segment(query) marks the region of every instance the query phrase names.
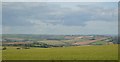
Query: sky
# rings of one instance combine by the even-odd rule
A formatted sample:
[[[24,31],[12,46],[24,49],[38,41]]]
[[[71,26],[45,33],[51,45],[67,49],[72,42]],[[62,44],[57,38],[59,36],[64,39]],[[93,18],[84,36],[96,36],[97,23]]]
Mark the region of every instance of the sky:
[[[99,35],[106,34],[117,34],[118,28],[118,3],[116,2],[3,2],[2,5],[2,33],[5,34],[55,34],[59,35],[64,34],[68,35],[68,34],[72,35],[79,34],[85,35],[90,34],[101,34]]]
[[[0,0],[3,2],[118,2],[120,0]]]

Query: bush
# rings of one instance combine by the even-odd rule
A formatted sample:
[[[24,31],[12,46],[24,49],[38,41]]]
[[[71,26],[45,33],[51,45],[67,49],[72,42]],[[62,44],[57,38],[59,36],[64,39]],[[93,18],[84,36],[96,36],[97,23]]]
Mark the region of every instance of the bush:
[[[3,46],[2,50],[6,50],[8,48],[4,47]]]
[[[15,48],[18,49],[22,49],[20,48]]]

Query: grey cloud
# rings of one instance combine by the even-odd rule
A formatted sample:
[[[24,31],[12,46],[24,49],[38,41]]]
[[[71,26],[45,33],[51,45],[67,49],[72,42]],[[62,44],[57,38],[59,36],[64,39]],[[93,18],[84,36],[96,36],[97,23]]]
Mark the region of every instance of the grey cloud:
[[[85,23],[91,20],[95,20],[110,21],[114,21],[118,18],[116,18],[116,14],[109,15],[111,14],[109,13],[115,13],[114,9],[106,8],[102,7],[98,7],[98,8],[93,6],[85,5],[79,5],[78,2],[76,6],[75,5],[67,8],[68,7],[65,7],[60,4],[56,3],[57,4],[51,3],[3,3],[3,25],[14,26],[30,26],[35,24],[29,22],[30,19],[32,19],[40,21],[47,23],[50,23],[54,25],[59,24],[69,26],[83,26],[87,25]],[[68,3],[67,3],[63,3],[67,5]],[[75,9],[74,7],[76,7],[76,10]],[[73,4],[71,3],[69,3],[69,4]],[[104,13],[104,15],[101,14]],[[54,21],[54,22],[52,21],[53,19]]]

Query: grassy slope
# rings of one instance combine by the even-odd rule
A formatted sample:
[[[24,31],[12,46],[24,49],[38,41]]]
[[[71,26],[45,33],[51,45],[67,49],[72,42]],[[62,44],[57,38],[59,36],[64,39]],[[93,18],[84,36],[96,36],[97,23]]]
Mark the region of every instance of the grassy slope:
[[[104,41],[96,41],[98,42],[93,42],[89,44],[96,45],[104,45],[108,42]]]
[[[52,41],[54,40],[50,41],[46,40],[47,41],[40,41],[40,42],[50,45],[63,45],[66,44],[60,41]]]
[[[1,45],[0,48],[0,60],[2,60],[2,49],[1,51],[2,47]]]
[[[71,47],[55,48],[34,48],[28,49],[16,50],[16,48],[14,47],[10,47],[6,50],[3,51],[3,60],[117,60],[118,51],[116,50],[118,50],[118,46],[116,45],[108,45],[106,46],[83,46]]]

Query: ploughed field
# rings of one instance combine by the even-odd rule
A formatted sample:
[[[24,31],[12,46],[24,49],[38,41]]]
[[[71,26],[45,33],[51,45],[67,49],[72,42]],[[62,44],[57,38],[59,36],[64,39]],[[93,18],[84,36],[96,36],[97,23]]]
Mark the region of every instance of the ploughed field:
[[[95,46],[78,46],[64,47],[48,48],[38,48],[22,49],[15,49],[18,47],[7,47],[7,49],[2,51],[2,59],[5,60],[117,60],[118,58],[118,46],[117,44],[115,45],[111,45]]]

